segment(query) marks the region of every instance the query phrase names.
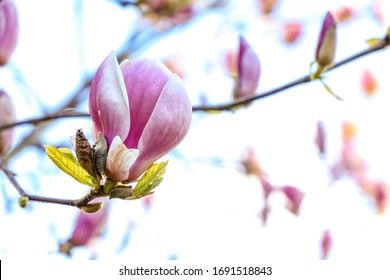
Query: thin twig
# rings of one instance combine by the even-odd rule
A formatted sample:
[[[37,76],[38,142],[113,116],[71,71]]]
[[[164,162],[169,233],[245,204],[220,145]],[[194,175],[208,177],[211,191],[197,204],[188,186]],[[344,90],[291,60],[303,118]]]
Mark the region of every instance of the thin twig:
[[[81,112],[71,111],[73,112],[62,112],[55,114],[48,114],[42,117],[34,118],[32,118],[1,126],[0,127],[0,131],[3,130],[22,125],[26,124],[37,125],[41,123],[46,121],[64,118],[83,117],[90,117],[90,114]]]
[[[46,197],[28,194],[20,185],[15,178],[17,175],[7,168],[4,164],[0,162],[0,170],[2,170],[7,177],[10,182],[18,192],[21,197],[25,198],[29,201],[36,201],[41,202],[52,203],[76,207],[81,208],[86,205],[95,198],[103,196],[101,192],[92,191],[88,194],[81,198],[72,200],[70,199],[65,199]]]

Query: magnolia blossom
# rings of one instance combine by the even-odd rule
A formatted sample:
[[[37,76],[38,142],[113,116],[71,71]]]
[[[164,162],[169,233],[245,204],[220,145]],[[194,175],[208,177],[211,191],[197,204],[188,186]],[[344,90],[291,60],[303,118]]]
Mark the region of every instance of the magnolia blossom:
[[[235,90],[234,97],[237,98],[243,97],[250,96],[255,94],[257,89],[260,76],[260,62],[258,56],[244,38],[240,37],[238,57],[237,66],[237,89]]]
[[[113,52],[103,61],[92,82],[89,100],[89,106],[96,136],[100,131],[107,140],[108,148],[106,174],[109,179],[118,182],[130,182],[135,180],[149,168],[151,164],[177,146],[183,139],[187,133],[191,124],[192,110],[189,98],[180,79],[159,61],[150,59],[126,60],[119,65]]]
[[[12,0],[2,0],[0,3],[0,66],[7,64],[9,58],[13,52],[16,47],[19,29],[18,22],[17,12],[15,4]]]
[[[16,118],[15,109],[12,101],[9,97],[4,91],[0,89],[0,126],[15,122]],[[0,158],[5,156],[8,152],[11,147],[12,142],[13,138],[14,128],[11,128],[0,131]]]
[[[323,22],[317,46],[315,58],[320,68],[324,68],[328,66],[333,63],[334,58],[335,54],[336,38],[336,22],[331,12],[328,12]]]

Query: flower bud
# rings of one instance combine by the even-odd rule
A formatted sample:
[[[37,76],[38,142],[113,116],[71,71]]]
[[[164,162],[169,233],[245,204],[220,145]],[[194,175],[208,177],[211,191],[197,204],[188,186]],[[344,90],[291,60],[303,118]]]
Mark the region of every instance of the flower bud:
[[[16,48],[19,30],[18,19],[16,7],[12,0],[2,0],[0,3],[0,66],[4,66],[8,61],[15,48]]]
[[[323,22],[322,27],[319,38],[316,51],[316,60],[320,69],[330,66],[333,62],[335,54],[336,38],[336,22],[331,12],[328,12]]]
[[[92,155],[93,165],[95,170],[101,178],[105,174],[107,158],[107,142],[103,135],[99,132],[98,140],[97,140],[96,144],[93,145],[92,151]]]
[[[81,129],[78,129],[76,134],[75,141],[75,150],[77,159],[79,163],[92,177],[96,177],[96,174],[93,162],[92,155],[92,149],[90,145],[88,140]]]
[[[16,121],[15,109],[12,101],[9,97],[4,91],[0,89],[0,126],[12,123]],[[0,158],[4,157],[7,154],[11,147],[14,133],[14,128],[11,128],[0,131]]]
[[[237,76],[237,85],[234,94],[234,98],[238,98],[251,96],[255,95],[258,85],[260,77],[260,62],[258,56],[244,38],[240,36],[239,49],[238,55]]]
[[[109,197],[110,199],[117,198],[125,200],[131,198],[133,195],[133,190],[131,187],[125,186],[117,186],[119,187],[115,187],[109,194]]]

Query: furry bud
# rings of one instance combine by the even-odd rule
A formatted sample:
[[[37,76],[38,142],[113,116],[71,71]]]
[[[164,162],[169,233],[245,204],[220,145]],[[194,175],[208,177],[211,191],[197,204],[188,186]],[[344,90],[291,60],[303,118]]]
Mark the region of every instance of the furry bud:
[[[105,173],[107,160],[107,151],[108,147],[107,146],[107,142],[104,136],[99,132],[99,136],[97,141],[94,146],[93,144],[92,153],[92,157],[94,169],[97,174],[102,177]]]
[[[87,139],[82,131],[82,129],[78,129],[76,134],[75,141],[75,150],[77,159],[79,163],[91,176],[96,177],[96,175],[92,158],[92,149]]]

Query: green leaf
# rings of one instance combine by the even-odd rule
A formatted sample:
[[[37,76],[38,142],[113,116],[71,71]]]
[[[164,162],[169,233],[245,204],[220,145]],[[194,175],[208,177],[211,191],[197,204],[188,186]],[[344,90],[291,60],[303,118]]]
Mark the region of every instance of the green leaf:
[[[320,79],[321,82],[326,90],[337,99],[340,100],[342,100],[342,98],[335,94],[327,84],[324,84],[326,83],[322,80],[324,79]]]
[[[142,197],[151,194],[156,187],[162,182],[165,173],[168,162],[167,160],[166,162],[156,163],[151,166],[141,178],[137,184],[133,191],[133,197],[130,198],[132,199],[140,198]]]
[[[45,145],[47,155],[61,170],[69,175],[82,184],[88,185],[93,188],[98,188],[99,184],[96,179],[89,175],[87,171],[79,164],[74,156],[70,150],[66,148],[62,148],[58,149],[56,147],[49,145]]]
[[[103,191],[105,194],[109,194],[117,185],[117,183],[112,181],[108,179],[107,179],[103,187]]]
[[[59,151],[66,156],[71,160],[75,162],[77,162],[77,160],[75,156],[73,154],[70,149],[66,148],[58,148],[58,152]]]

